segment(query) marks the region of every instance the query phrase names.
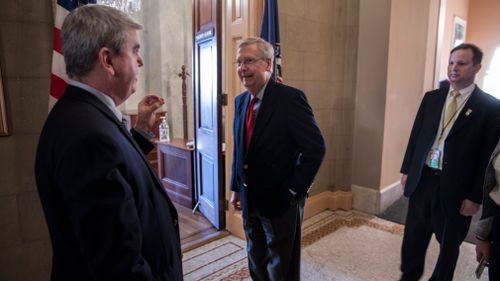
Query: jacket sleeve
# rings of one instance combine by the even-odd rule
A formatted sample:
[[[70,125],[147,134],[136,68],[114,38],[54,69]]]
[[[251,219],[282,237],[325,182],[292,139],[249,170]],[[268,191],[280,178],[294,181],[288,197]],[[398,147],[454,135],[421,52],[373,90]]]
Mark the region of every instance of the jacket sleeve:
[[[292,137],[299,147],[300,157],[298,165],[295,166],[290,186],[289,188],[301,195],[306,195],[323,160],[326,150],[325,142],[315,119],[311,108],[304,93],[299,90],[297,95],[291,95],[290,102],[289,112],[287,112],[288,119],[287,124]]]
[[[401,168],[400,172],[407,175],[409,173],[412,160],[414,156],[414,153],[418,137],[423,124],[423,116],[425,109],[425,103],[428,92],[424,97],[417,112],[413,125],[410,135],[407,147]]]

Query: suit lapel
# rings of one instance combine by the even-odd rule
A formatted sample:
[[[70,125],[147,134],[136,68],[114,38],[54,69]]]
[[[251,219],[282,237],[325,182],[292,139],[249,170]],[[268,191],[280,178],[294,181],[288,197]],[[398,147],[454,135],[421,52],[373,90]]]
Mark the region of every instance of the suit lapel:
[[[258,115],[255,121],[254,127],[250,144],[249,150],[251,149],[253,144],[258,140],[264,130],[265,127],[268,122],[273,114],[276,107],[275,105],[277,101],[275,92],[276,92],[275,88],[277,87],[274,81],[270,79],[265,90],[263,99],[260,106]]]
[[[441,122],[441,117],[446,100],[446,97],[448,92],[448,88],[442,88],[435,96],[435,100],[434,100],[429,103],[432,108],[431,107],[431,111],[433,114],[433,120],[431,120],[430,125],[431,123],[433,127],[434,125],[433,132],[439,134],[438,130],[440,122]]]
[[[241,97],[240,95],[238,106],[236,113],[238,118],[237,121],[237,126],[238,124],[237,131],[237,140],[236,142],[238,147],[234,149],[242,152],[242,156],[245,151],[245,126],[246,110],[248,106],[250,99],[251,95],[249,92],[245,92]]]
[[[475,113],[475,111],[479,110],[477,105],[480,101],[480,89],[476,86],[475,90],[471,93],[471,95],[468,100],[462,108],[448,135],[448,137],[452,136],[455,132],[461,128],[466,124],[467,124],[470,116]]]

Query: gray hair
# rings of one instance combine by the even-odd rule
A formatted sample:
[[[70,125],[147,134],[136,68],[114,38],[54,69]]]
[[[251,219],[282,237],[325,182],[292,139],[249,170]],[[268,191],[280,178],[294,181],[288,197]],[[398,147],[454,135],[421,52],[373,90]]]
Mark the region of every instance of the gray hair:
[[[259,52],[259,56],[260,56],[265,59],[271,59],[272,62],[274,59],[274,49],[272,45],[263,39],[262,38],[254,37],[250,37],[245,39],[239,43],[238,48],[242,48],[240,47],[256,44]]]
[[[72,11],[65,19],[62,26],[61,35],[62,47],[66,68],[66,73],[71,78],[84,76],[92,70],[97,62],[99,50],[106,46],[119,55],[122,47],[127,40],[127,32],[131,29],[139,30],[143,27],[128,15],[116,9],[102,5],[94,5],[90,4],[78,8]]]

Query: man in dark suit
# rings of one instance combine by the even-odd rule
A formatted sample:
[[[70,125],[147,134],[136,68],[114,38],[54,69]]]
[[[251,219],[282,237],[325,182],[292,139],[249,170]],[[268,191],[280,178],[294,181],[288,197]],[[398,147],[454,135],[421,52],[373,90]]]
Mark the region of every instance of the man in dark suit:
[[[144,155],[153,148],[148,132],[154,121],[154,111],[164,103],[160,97],[148,96],[139,103],[139,120],[135,129],[128,131],[122,123],[122,114],[116,107],[124,102],[135,90],[139,68],[143,63],[139,53],[137,30],[142,27],[124,13],[109,7],[97,5],[86,5],[75,10],[67,16],[62,27],[61,38],[67,73],[71,80],[65,94],[57,103],[49,114],[40,137],[36,159],[36,180],[51,238],[53,249],[52,280],[72,281],[107,280],[183,280],[177,213]]]
[[[474,83],[475,75],[481,69],[482,52],[477,46],[470,44],[463,44],[454,48],[450,54],[448,69],[448,77],[450,81],[450,87],[442,88],[426,93],[418,111],[411,133],[401,170],[403,175],[401,181],[405,196],[409,197],[409,205],[402,247],[401,280],[418,280],[423,273],[426,251],[433,232],[440,244],[439,257],[430,280],[452,280],[459,253],[459,247],[467,234],[472,216],[478,211],[481,203],[484,172],[490,156],[499,136],[494,124],[495,115],[499,109],[498,100],[480,90]]]
[[[232,191],[231,204],[237,209],[242,208],[245,232],[247,239],[247,251],[250,274],[253,280],[300,280],[300,243],[304,204],[308,193],[325,153],[325,144],[305,95],[300,90],[277,83],[270,79],[274,55],[273,47],[261,38],[247,38],[240,43],[237,54],[238,74],[247,91],[235,98],[234,148],[231,183],[230,187]]]

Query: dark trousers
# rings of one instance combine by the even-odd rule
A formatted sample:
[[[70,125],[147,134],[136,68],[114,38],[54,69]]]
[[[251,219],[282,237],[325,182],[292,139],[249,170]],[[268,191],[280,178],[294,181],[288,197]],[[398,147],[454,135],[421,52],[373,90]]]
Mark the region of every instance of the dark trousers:
[[[289,281],[300,280],[300,263],[301,227],[303,219],[303,212],[306,198],[300,199],[291,198],[291,206],[282,216],[274,218],[267,218],[260,215],[258,210],[252,210],[244,221],[244,227],[247,240],[247,250],[249,270],[252,280],[261,281]]]
[[[408,211],[406,221],[401,254],[401,266],[402,276],[401,280],[406,281],[417,281],[423,275],[426,252],[433,233],[440,244],[439,256],[432,275],[429,280],[436,281],[452,281],[455,268],[459,253],[459,248],[466,236],[470,225],[471,217],[467,217],[460,215],[459,210],[452,212],[448,211],[443,208],[443,203],[446,198],[441,198],[440,191],[440,177],[438,173],[427,167],[425,167],[420,181],[415,191],[410,197]]]
[[[500,213],[497,213],[494,219],[494,222],[492,227],[493,241],[491,246],[489,264],[488,270],[489,276],[489,281],[495,281],[500,280]]]

